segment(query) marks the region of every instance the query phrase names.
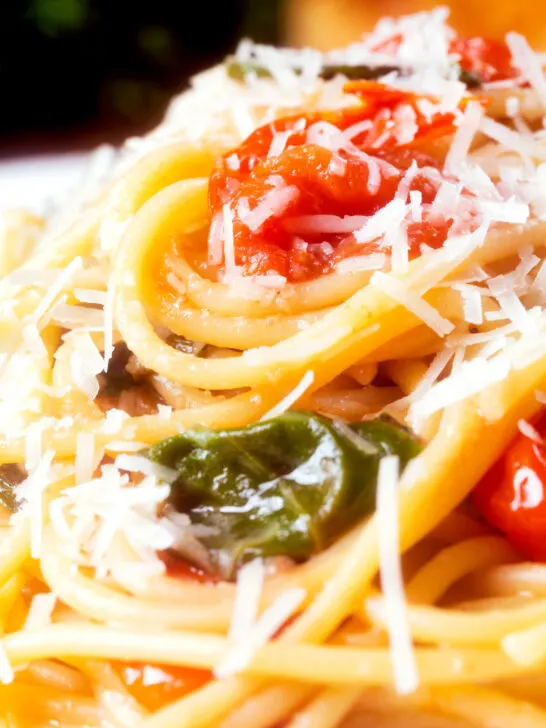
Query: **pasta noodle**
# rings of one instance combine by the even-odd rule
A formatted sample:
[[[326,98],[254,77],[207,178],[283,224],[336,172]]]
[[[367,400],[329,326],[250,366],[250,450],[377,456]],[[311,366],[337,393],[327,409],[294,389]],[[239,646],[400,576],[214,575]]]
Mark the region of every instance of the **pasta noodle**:
[[[456,38],[441,9],[382,23],[355,46],[323,54],[242,43],[233,58],[194,79],[153,134],[127,143],[87,197],[47,219],[30,212],[9,212],[0,230],[0,726],[103,726],[107,728],[333,728],[359,725],[536,728],[546,722],[543,669],[546,656],[546,585],[544,533],[546,338],[543,60],[515,33],[503,41]]]

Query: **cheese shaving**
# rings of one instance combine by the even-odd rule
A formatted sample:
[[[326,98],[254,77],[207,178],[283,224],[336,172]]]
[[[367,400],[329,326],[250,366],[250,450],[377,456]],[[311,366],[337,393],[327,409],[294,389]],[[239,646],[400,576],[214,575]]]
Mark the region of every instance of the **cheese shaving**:
[[[258,558],[242,566],[237,573],[237,584],[230,626],[228,634],[228,640],[235,643],[244,639],[245,635],[254,627],[258,617],[261,596],[265,578],[265,568],[262,560]]]
[[[266,609],[252,627],[227,653],[215,668],[214,673],[217,678],[222,679],[243,671],[251,662],[256,652],[272,638],[301,605],[306,597],[306,591],[301,588],[293,588],[282,593],[275,602]]]
[[[393,277],[380,272],[375,272],[372,277],[370,283],[378,289],[382,291],[395,300],[420,319],[436,333],[440,336],[445,336],[454,330],[454,324],[447,319],[441,316],[435,308],[429,304],[420,296],[411,290],[400,281]]]
[[[56,595],[52,593],[46,593],[44,594],[36,594],[32,599],[23,629],[29,631],[41,629],[51,624],[53,612],[56,604]]]
[[[400,544],[398,510],[398,488],[399,462],[397,456],[387,456],[382,459],[379,465],[376,509],[378,526],[379,569],[384,600],[393,671],[394,684],[398,693],[403,694],[413,693],[418,687],[419,679],[407,611],[400,556]]]
[[[261,417],[262,421],[276,417],[282,414],[298,401],[309,388],[312,384],[314,380],[314,373],[312,370],[308,370],[303,376],[301,380],[294,389],[290,392],[278,403],[274,407]]]

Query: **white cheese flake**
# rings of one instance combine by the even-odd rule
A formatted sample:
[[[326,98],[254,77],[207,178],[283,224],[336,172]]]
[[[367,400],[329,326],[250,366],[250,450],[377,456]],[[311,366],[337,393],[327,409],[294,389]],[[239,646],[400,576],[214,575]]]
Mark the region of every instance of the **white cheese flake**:
[[[419,677],[409,624],[400,556],[400,546],[398,506],[398,493],[399,461],[397,456],[388,456],[381,460],[379,466],[376,511],[379,553],[379,569],[384,600],[395,688],[399,694],[408,694],[413,692],[419,687]]]
[[[276,417],[282,414],[298,401],[309,388],[312,384],[314,380],[314,372],[311,370],[307,370],[300,381],[294,389],[290,392],[278,403],[274,407],[261,417],[262,421]]]
[[[44,593],[42,594],[36,594],[32,599],[23,629],[29,631],[41,629],[51,624],[53,612],[56,604],[57,598],[54,593]]]
[[[222,679],[242,671],[250,664],[256,652],[270,640],[278,632],[301,605],[306,597],[306,591],[301,588],[293,588],[282,593],[260,616],[251,628],[230,649],[215,668],[214,673],[217,678]]]
[[[423,321],[428,326],[440,336],[445,336],[454,330],[454,324],[446,318],[442,317],[436,309],[424,300],[424,299],[395,277],[379,272],[375,272],[372,277],[370,283],[378,289],[382,291]]]

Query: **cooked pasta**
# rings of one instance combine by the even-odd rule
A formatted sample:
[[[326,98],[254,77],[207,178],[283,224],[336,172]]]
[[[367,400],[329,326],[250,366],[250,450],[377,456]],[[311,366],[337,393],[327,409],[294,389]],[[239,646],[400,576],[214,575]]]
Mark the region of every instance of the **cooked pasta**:
[[[546,269],[545,138],[546,82],[541,57],[515,32],[502,41],[458,38],[441,10],[384,22],[355,45],[329,53],[268,48],[243,41],[233,58],[195,78],[154,133],[99,156],[84,192],[49,217],[19,210],[5,215],[0,230],[0,724],[7,726],[84,726],[162,728],[331,728],[356,725],[533,728],[545,725],[546,593],[545,505]]]

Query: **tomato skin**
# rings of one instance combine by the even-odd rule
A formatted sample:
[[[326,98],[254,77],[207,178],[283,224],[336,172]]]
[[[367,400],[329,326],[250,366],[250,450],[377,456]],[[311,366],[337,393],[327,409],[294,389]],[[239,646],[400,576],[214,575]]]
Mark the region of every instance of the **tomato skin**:
[[[538,444],[519,432],[500,459],[493,466],[476,487],[473,494],[473,499],[477,508],[489,522],[503,532],[514,546],[529,558],[539,561],[546,561],[546,500],[544,492],[546,485],[546,445]],[[533,425],[542,438],[546,436],[546,413],[542,413]]]
[[[125,685],[129,693],[142,705],[147,709],[153,712],[162,708],[166,705],[201,687],[212,679],[212,673],[206,670],[166,665],[148,665],[136,662],[114,662],[113,666]]]

